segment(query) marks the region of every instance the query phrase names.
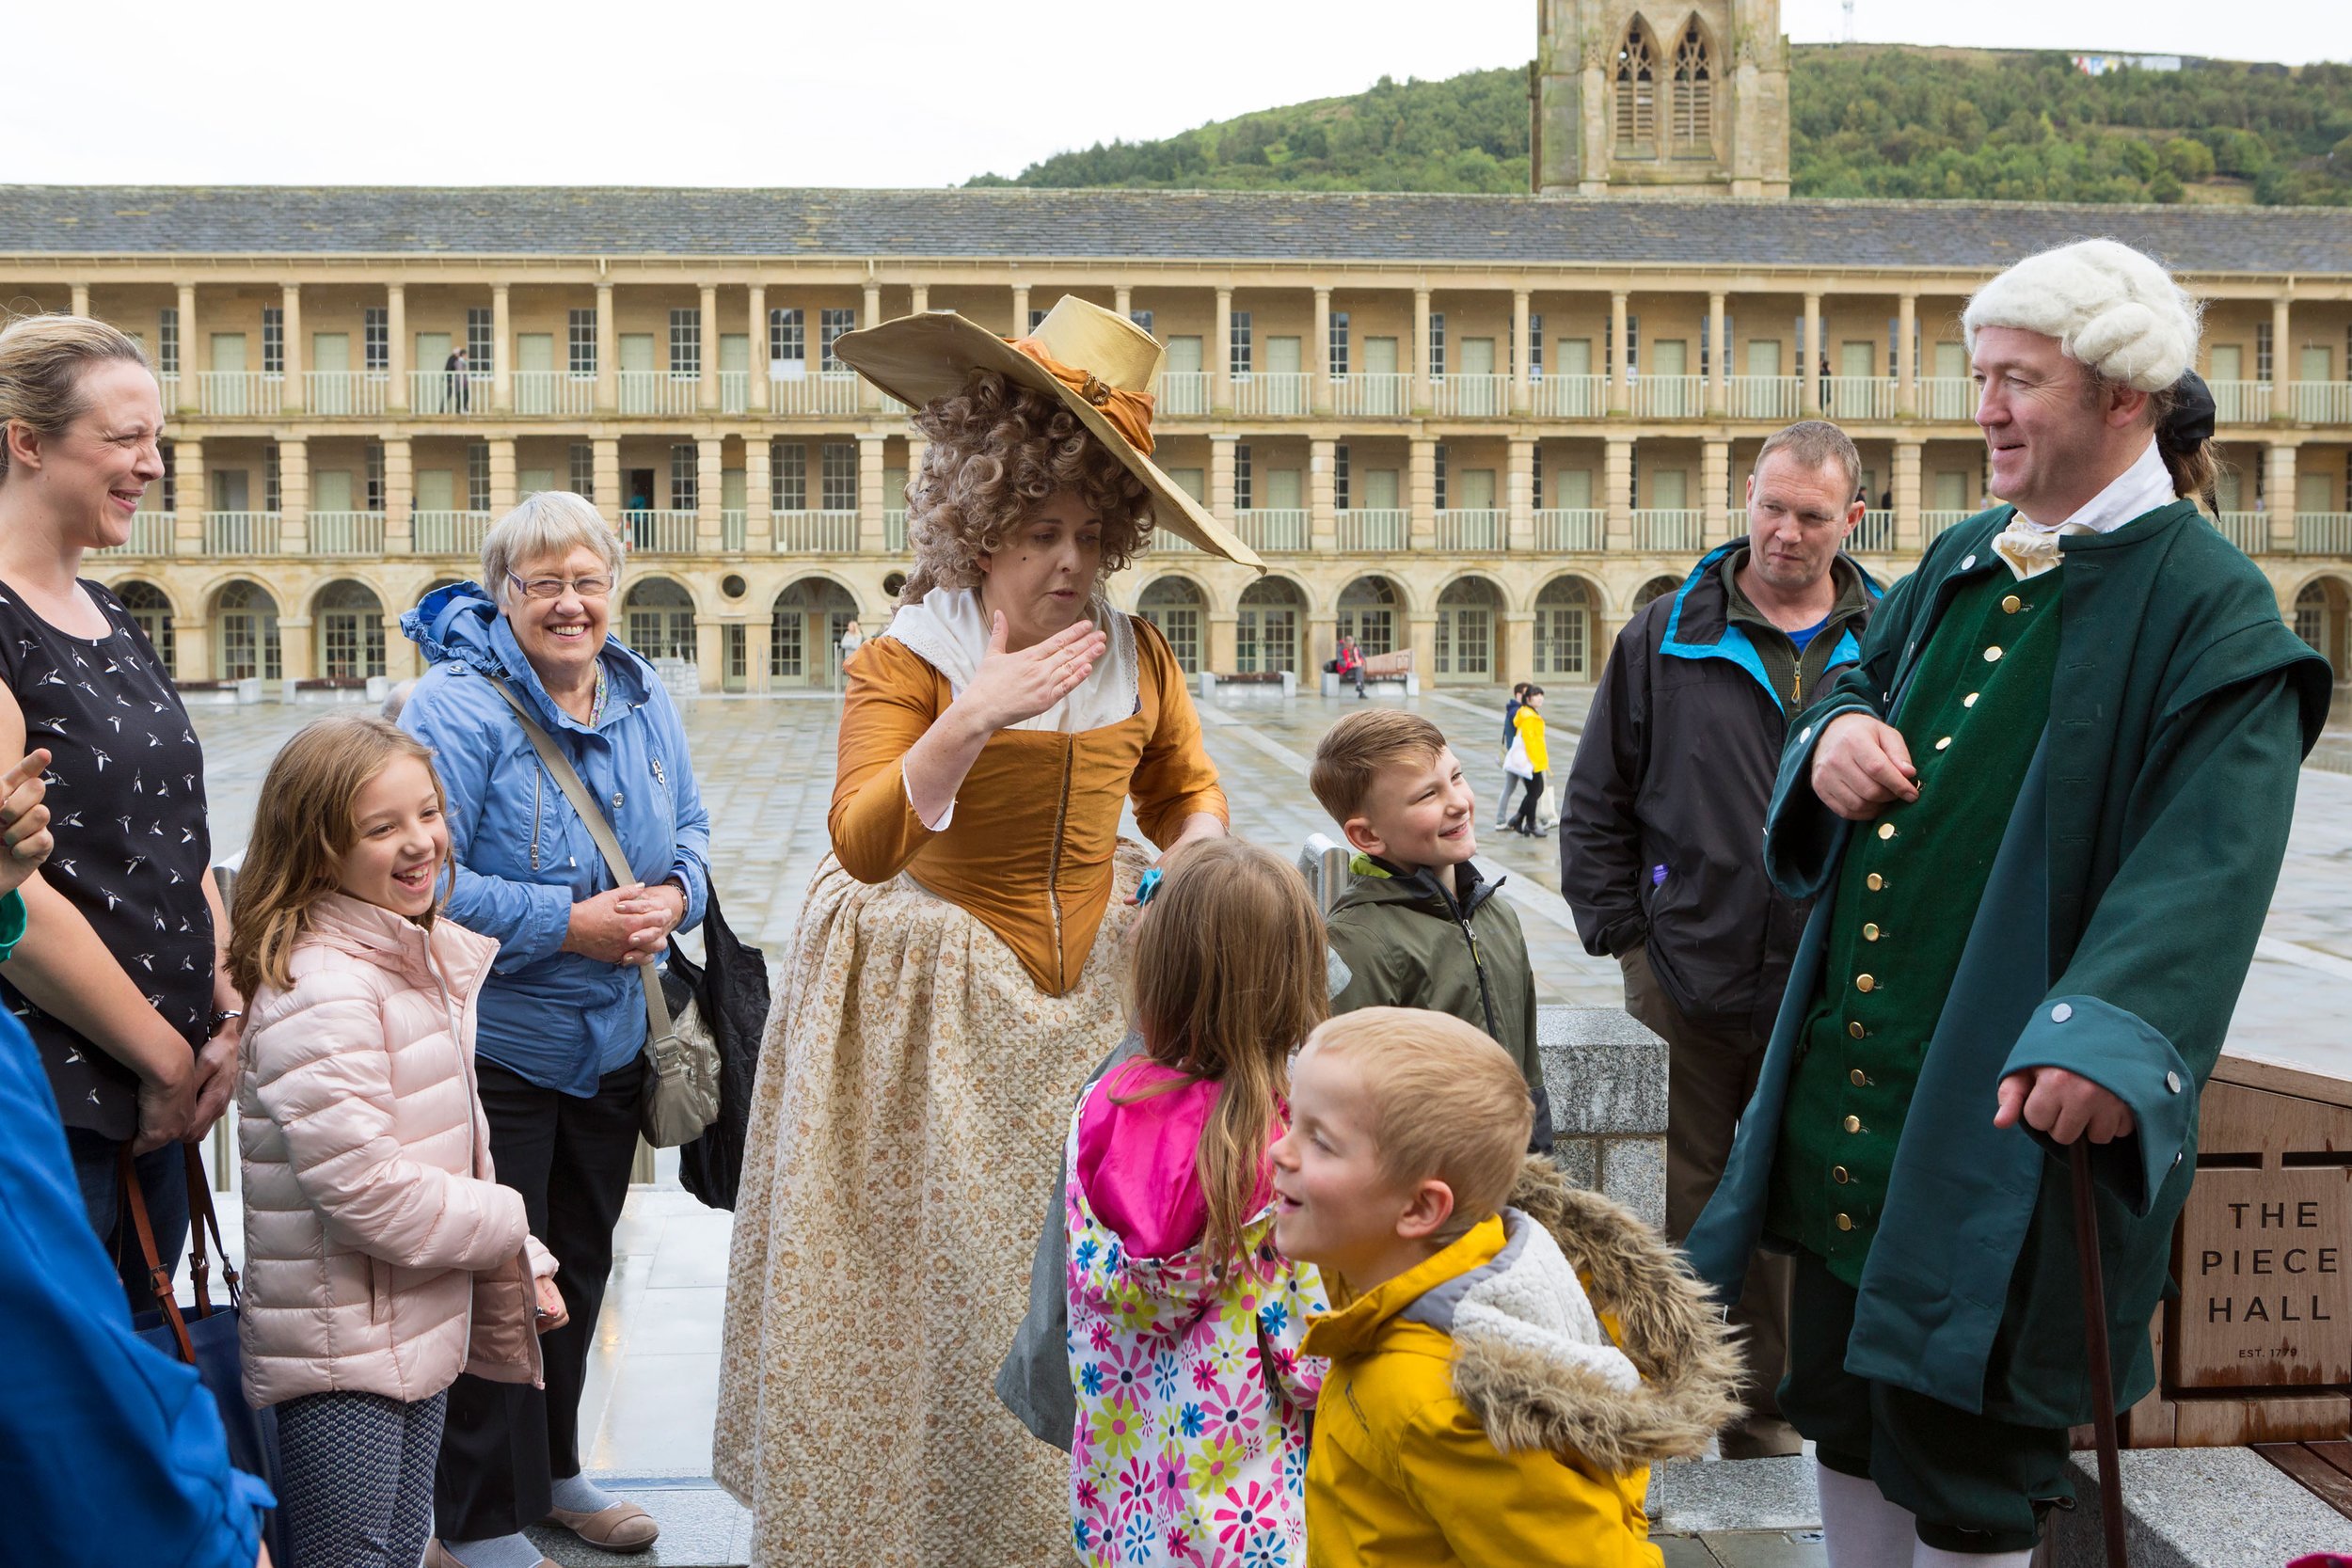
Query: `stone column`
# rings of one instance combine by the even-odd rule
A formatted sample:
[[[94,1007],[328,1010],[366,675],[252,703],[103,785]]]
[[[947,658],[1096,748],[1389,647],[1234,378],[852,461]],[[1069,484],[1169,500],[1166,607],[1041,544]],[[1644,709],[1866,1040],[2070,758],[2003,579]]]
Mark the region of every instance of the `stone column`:
[[[421,675],[420,648],[402,632],[400,611],[389,611],[380,617],[384,637],[386,679],[393,685]]]
[[[1633,442],[1629,438],[1610,438],[1605,445],[1605,523],[1604,548],[1608,553],[1623,555],[1632,551],[1632,480]]]
[[[722,437],[708,436],[696,439],[697,511],[695,530],[697,553],[706,556],[718,556],[723,550],[723,457]]]
[[[1436,442],[1433,438],[1416,437],[1409,441],[1408,488],[1409,492],[1408,547],[1415,551],[1434,549],[1436,541]]]
[[[397,559],[408,556],[413,551],[413,455],[409,437],[389,435],[383,441],[385,530],[387,556]]]
[[[1731,346],[1729,342],[1725,294],[1721,291],[1713,291],[1708,295],[1708,324],[1710,361],[1706,407],[1709,417],[1722,418],[1727,410],[1727,389],[1731,368]]]
[[[1819,418],[1822,413],[1820,365],[1825,361],[1825,346],[1821,341],[1821,293],[1810,291],[1804,296],[1804,341],[1798,368],[1802,388],[1801,410],[1808,417]]]
[[[858,554],[879,558],[884,551],[884,514],[883,475],[886,436],[881,432],[858,434],[858,495],[859,499]]]
[[[617,325],[614,309],[614,289],[610,281],[599,281],[596,286],[596,412],[608,415],[617,411]],[[599,495],[604,505],[612,506],[618,488],[616,476],[612,495],[607,495],[599,477]]]
[[[281,284],[281,328],[283,347],[283,380],[280,407],[286,414],[299,413],[307,407],[304,370],[308,358],[303,350],[301,298],[300,284]]]
[[[1328,438],[1311,439],[1309,482],[1310,530],[1309,547],[1315,555],[1329,555],[1336,546],[1336,440]]]
[[[1232,404],[1231,350],[1232,336],[1232,293],[1231,287],[1218,287],[1216,292],[1216,303],[1210,361],[1212,377],[1211,408],[1217,413],[1230,413]]]
[[[617,520],[623,501],[619,450],[620,444],[617,437],[598,437],[592,440],[592,473],[598,511],[610,521]]]
[[[1413,300],[1413,334],[1409,403],[1410,412],[1419,413],[1428,409],[1433,400],[1430,332],[1432,312],[1429,289],[1416,288]]]
[[[1027,336],[1028,330],[1030,290],[1028,284],[1022,283],[1012,286],[1012,321],[1010,336],[1017,338]]]
[[[1528,408],[1532,350],[1530,293],[1522,288],[1513,292],[1511,409],[1523,414]]]
[[[517,467],[516,439],[511,436],[500,436],[488,440],[490,475],[490,509],[494,520],[504,515],[515,508],[517,500]]]
[[[1312,368],[1309,406],[1311,413],[1327,413],[1332,405],[1331,362],[1331,289],[1327,286],[1317,286],[1313,292],[1313,337],[1309,362]]]
[[[927,312],[930,309],[928,295],[928,284],[918,282],[911,285],[911,313],[919,314]]]
[[[1533,673],[1534,653],[1534,611],[1531,610],[1506,610],[1502,613],[1502,664],[1496,673],[1505,682]],[[1565,761],[1558,771],[1564,782],[1566,770]]]
[[[1607,411],[1611,414],[1625,414],[1629,408],[1630,381],[1628,339],[1629,325],[1628,295],[1624,291],[1613,291],[1611,297],[1611,362],[1609,366],[1608,399]]]
[[[313,619],[306,613],[280,613],[278,623],[281,650],[282,687],[285,692],[292,693],[300,682],[311,679],[315,675]]]
[[[1235,447],[1238,436],[1231,433],[1213,433],[1210,437],[1212,445],[1210,477],[1209,509],[1213,515],[1230,528],[1233,526],[1236,462]]]
[[[492,337],[491,404],[494,412],[509,412],[515,407],[512,393],[514,360],[514,351],[511,317],[510,285],[499,281],[492,286],[493,333]]]
[[[1917,441],[1898,442],[1895,447],[1892,492],[1896,552],[1907,556],[1915,555],[1922,547],[1922,522],[1920,502],[1922,445]]]
[[[869,278],[864,286],[861,311],[857,325],[862,328],[869,328],[881,323],[881,291],[879,283]],[[861,377],[857,382],[860,409],[880,410],[882,394],[871,383]]]
[[[1114,287],[1114,309],[1123,319],[1132,320],[1132,290],[1130,285],[1121,282]]]
[[[1237,663],[1237,611],[1222,610],[1212,608],[1206,611],[1207,626],[1206,658],[1203,669],[1213,672],[1232,672]]]
[[[767,322],[766,291],[764,285],[755,283],[748,288],[750,337],[748,407],[753,414],[766,413],[770,405],[770,341]]]
[[[747,554],[769,554],[772,548],[772,499],[771,447],[767,437],[755,432],[744,437],[746,510],[745,548]]]
[[[1916,295],[1907,293],[1899,296],[1895,371],[1898,380],[1898,414],[1905,418],[1915,417],[1917,411],[1916,393],[1917,368],[1915,363],[1915,341],[1916,316]]]
[[[2271,302],[2272,370],[2271,381],[2274,388],[2281,388],[2292,379],[2290,325],[2291,322],[2291,298],[2281,294]],[[2289,401],[2282,392],[2273,391],[2269,411],[2272,418],[2285,418],[2289,412]]]
[[[398,283],[387,285],[387,336],[388,412],[397,415],[408,413],[410,405],[408,366],[410,352],[405,318],[405,285]],[[183,344],[185,331],[183,315]]]
[[[180,284],[177,291],[180,341],[180,374],[178,380],[178,414],[192,415],[198,411],[200,358],[195,287],[191,284]]]
[[[2273,554],[2287,555],[2294,553],[2296,540],[2296,494],[2297,480],[2297,451],[2293,443],[2274,441],[2266,447],[2265,487],[2270,548]],[[2274,334],[2274,368],[2280,341]]]
[[[705,283],[700,287],[698,325],[700,372],[697,391],[697,408],[707,414],[719,408],[718,325],[715,284]]]
[[[175,497],[174,557],[190,558],[203,555],[204,523],[209,499],[209,476],[205,467],[203,443],[199,438],[182,436],[174,442]],[[187,363],[183,345],[183,366]]]
[[[697,689],[704,692],[716,692],[722,689],[723,655],[721,622],[698,612],[695,625]]]
[[[1703,441],[1701,483],[1705,514],[1703,541],[1710,548],[1732,538],[1735,531],[1728,501],[1730,453],[1730,440],[1710,438]]]
[[[87,283],[75,282],[71,287],[71,314],[76,317],[87,319],[90,315],[89,287]]]
[[[1435,659],[1437,616],[1434,611],[1410,610],[1406,612],[1407,644],[1413,656],[1412,670],[1425,687],[1434,687],[1436,672]]]
[[[1522,555],[1534,548],[1534,483],[1535,443],[1533,438],[1512,438],[1508,444],[1508,503],[1506,546],[1511,553]]]
[[[309,556],[308,520],[310,489],[307,442],[299,437],[278,439],[279,483],[280,547],[284,554],[297,558]]]

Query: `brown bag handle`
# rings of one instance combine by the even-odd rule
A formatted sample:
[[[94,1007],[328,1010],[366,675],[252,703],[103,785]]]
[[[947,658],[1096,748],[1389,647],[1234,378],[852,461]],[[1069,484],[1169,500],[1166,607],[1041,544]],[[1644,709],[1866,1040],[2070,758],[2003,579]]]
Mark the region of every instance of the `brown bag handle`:
[[[210,1263],[204,1235],[209,1229],[214,1249],[217,1251],[222,1277],[232,1310],[241,1308],[241,1282],[223,1239],[214,1196],[196,1144],[184,1144],[183,1148],[191,1214],[191,1269],[196,1295],[197,1316],[209,1317],[214,1310],[209,1292]]]
[[[171,1275],[162,1264],[147,1206],[137,1177],[130,1142],[118,1146],[118,1170],[121,1207],[128,1210],[148,1270],[151,1292],[173,1333],[181,1361],[193,1366],[196,1359],[184,1319],[173,1296]]]

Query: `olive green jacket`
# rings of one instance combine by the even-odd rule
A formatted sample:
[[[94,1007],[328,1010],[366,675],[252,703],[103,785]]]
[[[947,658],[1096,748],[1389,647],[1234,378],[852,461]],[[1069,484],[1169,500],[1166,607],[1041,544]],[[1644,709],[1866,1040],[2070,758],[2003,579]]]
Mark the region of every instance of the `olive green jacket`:
[[[2132,1109],[2135,1133],[2093,1151],[2119,1404],[2128,1406],[2153,1385],[2147,1324],[2165,1286],[2171,1229],[2194,1175],[2198,1095],[2219,1053],[2284,856],[2301,758],[2322,730],[2332,689],[2328,665],[2286,628],[2263,574],[2183,500],[2104,534],[2066,536],[2060,648],[2047,730],[2009,817],[1983,900],[1965,918],[1971,932],[1947,1005],[1929,1042],[1861,1288],[1845,1365],[1855,1375],[1909,1388],[1962,1409],[2046,1427],[2091,1418],[2065,1154],[2038,1134],[1991,1125],[2000,1078],[2029,1067],[2061,1066],[2108,1088]],[[1763,1227],[1776,1142],[1806,1012],[1815,995],[1848,824],[1826,810],[1809,785],[1813,746],[1829,720],[1857,710],[1886,719],[1958,586],[2005,566],[1989,546],[2013,510],[2002,506],[1948,530],[1873,615],[1859,662],[1835,681],[1788,738],[1767,822],[1766,872],[1788,897],[1819,896],[1725,1177],[1687,1243],[1695,1267],[1729,1299]]]

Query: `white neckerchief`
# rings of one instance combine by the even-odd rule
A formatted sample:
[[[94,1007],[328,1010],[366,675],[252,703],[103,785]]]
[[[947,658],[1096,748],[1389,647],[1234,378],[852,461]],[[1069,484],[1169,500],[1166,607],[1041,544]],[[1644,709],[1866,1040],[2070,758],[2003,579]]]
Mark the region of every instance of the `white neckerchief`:
[[[2176,499],[2170,474],[2153,438],[2133,464],[2074,514],[2056,525],[2040,523],[2019,511],[1991,545],[2020,581],[2057,568],[2060,563],[2060,536],[2107,532]]]
[[[1086,681],[1041,715],[1008,727],[1012,729],[1076,734],[1125,721],[1137,711],[1139,664],[1135,635],[1128,617],[1116,610],[1098,593],[1089,605],[1089,618],[1106,632],[1108,647]],[[898,608],[882,636],[899,641],[946,677],[954,693],[959,696],[976,676],[988,649],[990,622],[976,589],[931,589],[919,604]]]

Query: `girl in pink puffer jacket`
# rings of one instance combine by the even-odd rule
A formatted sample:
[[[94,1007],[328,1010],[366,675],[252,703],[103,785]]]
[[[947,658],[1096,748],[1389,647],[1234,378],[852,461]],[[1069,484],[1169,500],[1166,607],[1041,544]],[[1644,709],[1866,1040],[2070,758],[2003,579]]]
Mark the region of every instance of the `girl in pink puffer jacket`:
[[[424,747],[381,719],[337,716],[305,727],[271,764],[236,896],[229,965],[250,1007],[239,1091],[247,1270],[241,1337],[246,1398],[254,1406],[278,1405],[283,1477],[278,1495],[295,1560],[307,1568],[420,1560],[430,1530],[432,1487],[448,1388],[462,1370],[504,1382],[539,1383],[538,1334],[562,1321],[552,1259],[529,1233],[522,1195],[495,1181],[472,1062],[475,1003],[499,944],[434,916],[451,854],[440,787]]]

